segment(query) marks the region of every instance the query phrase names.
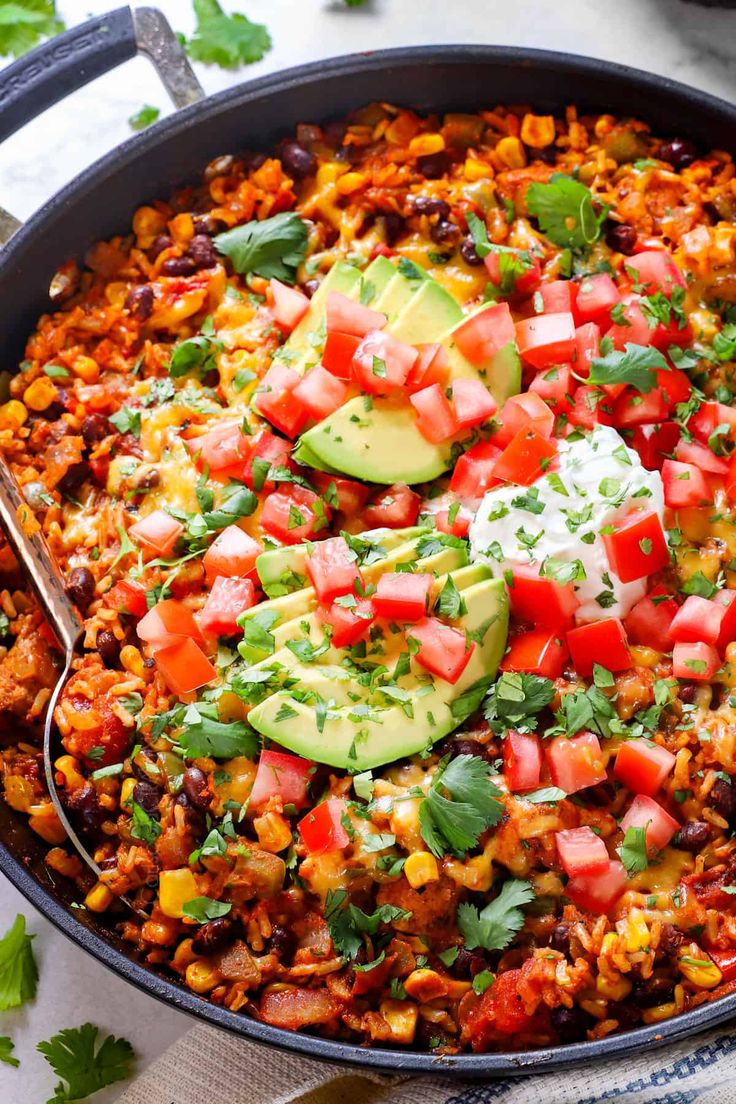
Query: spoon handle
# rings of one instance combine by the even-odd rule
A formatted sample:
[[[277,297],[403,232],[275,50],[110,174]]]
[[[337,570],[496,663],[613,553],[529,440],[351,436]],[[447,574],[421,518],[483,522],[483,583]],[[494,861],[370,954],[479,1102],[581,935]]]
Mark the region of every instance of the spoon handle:
[[[27,580],[32,587],[49,624],[68,657],[74,652],[82,630],[78,614],[66,591],[62,575],[50,552],[40,529],[33,533],[36,523],[33,513],[21,496],[16,482],[4,458],[0,457],[0,524]],[[32,531],[30,536],[26,527]]]

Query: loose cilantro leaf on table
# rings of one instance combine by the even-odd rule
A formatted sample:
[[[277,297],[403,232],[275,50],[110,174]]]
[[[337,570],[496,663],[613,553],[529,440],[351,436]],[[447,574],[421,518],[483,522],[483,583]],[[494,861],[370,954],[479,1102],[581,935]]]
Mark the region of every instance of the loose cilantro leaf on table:
[[[11,1055],[15,1045],[9,1036],[0,1036],[0,1062],[16,1068],[20,1065],[20,1060]]]
[[[271,48],[273,42],[265,25],[252,22],[242,13],[225,14],[217,0],[192,0],[197,23],[193,38],[184,41],[185,48],[190,57],[206,64],[214,64],[224,69],[232,69],[261,60]]]
[[[66,1029],[38,1044],[37,1049],[47,1060],[61,1080],[54,1090],[55,1095],[47,1104],[64,1104],[71,1101],[83,1100],[107,1086],[130,1077],[135,1057],[133,1049],[127,1040],[109,1035],[97,1046],[99,1031],[97,1026],[87,1023],[80,1027]]]
[[[510,879],[504,883],[498,896],[480,911],[467,902],[461,904],[458,909],[458,925],[468,949],[480,947],[490,950],[501,950],[508,946],[514,935],[523,927],[524,917],[520,906],[528,903],[534,899],[534,891],[529,882],[518,879]]]
[[[31,944],[34,936],[26,934],[24,917],[18,913],[12,926],[0,940],[0,1010],[4,1011],[21,1005],[35,996],[38,979],[38,972]]]
[[[144,105],[138,112],[128,118],[128,123],[131,129],[135,131],[141,131],[156,122],[160,115],[160,109],[151,105]]]
[[[598,385],[626,384],[645,394],[650,392],[657,384],[656,370],[668,370],[668,364],[662,353],[650,346],[642,346],[626,342],[625,351],[613,350],[605,356],[592,358],[588,383]]]
[[[411,913],[397,906],[385,904],[380,906],[371,914],[367,914],[357,906],[349,902],[348,892],[343,889],[328,891],[325,906],[325,919],[336,951],[345,958],[354,958],[363,946],[362,934],[375,935],[381,923],[410,918]]]
[[[266,279],[275,278],[289,284],[294,284],[297,270],[306,255],[308,234],[305,222],[295,213],[283,212],[262,221],[252,221],[218,235],[213,240],[218,251],[229,258],[235,271],[240,274],[256,273]]]
[[[632,826],[627,829],[622,843],[617,849],[620,859],[629,875],[642,871],[647,868],[648,862],[645,827],[636,827]]]
[[[555,244],[561,247],[582,250],[592,245],[600,236],[602,224],[610,208],[594,199],[588,188],[565,173],[554,173],[548,183],[531,182],[526,195],[527,210],[537,220],[543,233]]]
[[[490,765],[484,760],[476,756],[461,754],[455,758],[442,760],[436,770],[430,787],[420,806],[419,817],[421,835],[430,850],[439,858],[448,851],[461,856],[476,845],[483,831],[497,824],[503,812],[503,806],[499,800],[501,793],[492,781]]]
[[[554,683],[545,677],[524,673],[504,673],[491,688],[487,697],[484,708],[484,714],[494,732],[501,733],[510,727],[523,732],[533,730],[536,724],[535,717],[551,702],[554,695]]]
[[[57,17],[55,0],[12,0],[0,4],[0,56],[10,56],[19,57],[37,45],[41,38],[54,36],[65,29],[64,23]]]

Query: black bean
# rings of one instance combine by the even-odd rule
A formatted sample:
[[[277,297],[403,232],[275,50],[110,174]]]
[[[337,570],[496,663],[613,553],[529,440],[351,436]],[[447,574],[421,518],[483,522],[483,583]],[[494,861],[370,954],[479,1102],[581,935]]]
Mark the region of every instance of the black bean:
[[[316,156],[299,143],[295,141],[290,141],[283,144],[280,154],[282,165],[286,172],[295,179],[300,180],[316,172],[317,162]]]
[[[676,835],[673,841],[673,846],[683,850],[695,853],[699,851],[708,841],[710,837],[710,830],[707,823],[698,821],[694,821],[684,824]]]
[[[549,946],[553,949],[563,954],[568,955],[570,950],[570,923],[562,922],[555,926],[550,935],[549,940]]]
[[[161,234],[155,238],[148,251],[148,256],[151,261],[155,261],[161,252],[173,246],[173,240],[169,235]]]
[[[194,229],[196,235],[206,235],[211,237],[223,232],[227,229],[227,224],[222,220],[211,215],[203,215],[194,218]]]
[[[690,141],[679,138],[674,138],[661,144],[659,151],[659,158],[671,164],[676,170],[681,169],[691,164],[697,157],[697,151],[695,145]]]
[[[727,780],[718,778],[710,791],[709,803],[716,812],[725,819],[730,822],[736,819],[736,788]]]
[[[606,241],[610,248],[627,256],[632,254],[637,240],[637,234],[635,228],[625,223],[619,224],[611,224],[606,231]]]
[[[460,251],[463,258],[468,265],[475,267],[479,266],[483,264],[483,260],[478,254],[472,236],[468,235],[463,240],[460,247]]]
[[[188,255],[195,263],[199,269],[206,269],[213,268],[218,263],[219,257],[211,238],[204,234],[199,234],[194,236],[189,244]]]
[[[208,778],[200,768],[193,766],[186,770],[183,781],[183,790],[187,797],[196,808],[206,809],[210,806],[211,795],[208,786]]]
[[[269,951],[277,956],[282,963],[290,962],[296,948],[296,938],[293,932],[278,923],[272,924],[272,933],[269,942]]]
[[[83,460],[70,466],[66,473],[57,485],[60,492],[64,494],[73,494],[89,476],[89,466],[86,460]]]
[[[679,697],[682,703],[689,705],[693,704],[697,695],[698,688],[695,683],[690,682],[680,686]]]
[[[428,179],[436,179],[441,177],[446,173],[449,166],[449,157],[446,151],[442,150],[432,154],[419,157],[416,164],[418,172]]]
[[[150,815],[157,815],[159,802],[162,795],[161,789],[148,779],[137,781],[133,791],[133,800],[144,809],[144,811]]]
[[[81,566],[73,568],[66,589],[70,597],[83,614],[93,598],[95,587],[95,578],[87,567]]]
[[[672,1000],[674,992],[674,980],[670,977],[653,974],[649,979],[634,982],[630,997],[630,1001],[638,1007],[645,1008],[661,1004]]]
[[[484,970],[488,968],[488,962],[483,952],[476,950],[470,950],[463,946],[458,949],[458,955],[449,967],[449,971],[453,977],[462,980],[471,979]]]
[[[125,300],[124,307],[129,311],[130,315],[138,321],[143,322],[149,318],[153,310],[154,296],[153,288],[149,283],[131,288],[128,292]]]
[[[217,918],[207,922],[197,931],[192,940],[192,949],[198,954],[211,954],[221,949],[234,936],[235,922],[229,916]]]
[[[563,1006],[559,1006],[551,1011],[550,1018],[553,1027],[562,1042],[569,1043],[584,1039],[589,1022],[589,1018],[583,1010],[577,1007],[568,1009]]]
[[[430,216],[436,214],[442,219],[448,219],[451,211],[449,204],[445,200],[435,197],[419,195],[412,198],[411,203],[411,208],[413,214]]]
[[[306,281],[302,286],[301,290],[311,299],[311,298],[320,286],[320,281],[313,278]]]
[[[81,432],[85,445],[89,448],[91,448],[107,436],[111,431],[107,417],[99,413],[92,413],[84,418],[81,427]]]
[[[386,242],[390,247],[401,237],[405,229],[405,224],[403,218],[396,213],[392,212],[383,215],[382,218]]]
[[[448,748],[453,756],[466,755],[487,759],[487,750],[486,746],[479,742],[470,738],[459,738],[449,742]]]
[[[93,832],[98,830],[104,818],[94,786],[89,784],[74,791],[68,796],[66,804],[73,818],[84,831]]]
[[[196,835],[201,835],[205,830],[205,817],[204,812],[197,808],[195,806],[185,792],[180,791],[174,799],[174,805],[184,810],[185,816],[185,822],[187,829]]]
[[[326,143],[333,146],[337,146],[341,144],[347,129],[347,125],[344,121],[334,120],[326,125],[324,129],[324,138]]]
[[[161,268],[162,273],[167,276],[174,277],[185,277],[194,274],[197,270],[198,266],[193,257],[186,255],[175,257],[171,257],[164,261]]]
[[[132,774],[139,780],[146,781],[150,777],[147,771],[135,761],[131,761]],[[140,751],[136,757],[141,756],[152,762],[157,761],[157,754],[149,745],[143,745]]]
[[[448,220],[440,219],[438,222],[430,227],[430,237],[434,243],[442,245],[455,242],[460,236],[461,232],[458,225]]]
[[[685,935],[681,932],[670,923],[664,923],[662,926],[659,945],[659,949],[666,955],[673,955],[683,943],[685,939]]]
[[[119,657],[120,649],[120,644],[111,630],[103,629],[98,631],[96,638],[96,648],[105,666],[110,667],[115,666]]]
[[[267,159],[267,155],[265,153],[258,151],[250,151],[243,155],[243,164],[246,171],[255,171],[263,165]]]

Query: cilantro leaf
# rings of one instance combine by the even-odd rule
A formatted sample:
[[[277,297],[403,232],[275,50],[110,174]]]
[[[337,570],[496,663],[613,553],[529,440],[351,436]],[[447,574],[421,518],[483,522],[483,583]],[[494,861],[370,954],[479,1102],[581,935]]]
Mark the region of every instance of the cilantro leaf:
[[[290,212],[283,212],[262,221],[252,221],[218,235],[213,240],[218,251],[229,258],[235,271],[240,274],[255,273],[265,278],[275,278],[289,284],[295,283],[296,271],[306,255],[308,234],[306,224],[298,215]]]
[[[626,343],[624,351],[612,350],[606,356],[593,358],[588,379],[589,384],[607,385],[624,383],[645,394],[650,392],[657,384],[656,369],[667,370],[668,364],[662,353],[653,347]]]
[[[197,23],[193,38],[184,42],[187,53],[195,60],[208,64],[214,64],[224,69],[232,69],[261,60],[271,48],[272,40],[265,26],[251,21],[243,14],[237,13],[227,15],[216,0],[192,0]]]
[[[113,414],[109,416],[109,420],[121,434],[129,433],[136,437],[140,437],[141,431],[141,412],[133,409],[127,406],[123,406]]]
[[[457,620],[467,609],[464,600],[451,575],[448,574],[444,585],[435,603],[435,614],[440,617],[444,617],[450,620]]]
[[[646,841],[646,828],[642,826],[631,826],[626,831],[623,842],[617,849],[620,859],[629,875],[645,870],[648,865],[648,859]]]
[[[554,695],[554,685],[552,681],[542,676],[524,673],[504,673],[492,687],[488,694],[484,708],[484,714],[494,732],[502,733],[508,728],[513,728],[523,732],[532,730],[534,726],[534,717],[551,702]]]
[[[599,238],[602,224],[608,212],[608,207],[595,200],[587,187],[564,173],[554,173],[548,183],[531,182],[526,194],[527,210],[537,220],[542,231],[552,242],[561,247],[581,250],[589,247]]]
[[[222,343],[215,338],[211,320],[207,319],[203,325],[201,333],[178,344],[172,353],[168,367],[169,375],[173,378],[179,378],[192,373],[202,380],[209,372],[217,369],[216,354],[223,349]]]
[[[710,600],[718,591],[718,587],[711,582],[701,571],[696,571],[681,588],[681,592],[687,595],[696,595]]]
[[[325,919],[336,951],[345,958],[354,958],[363,946],[362,934],[375,935],[381,923],[390,923],[396,920],[411,918],[411,913],[397,906],[386,904],[381,905],[371,914],[367,914],[357,906],[349,902],[349,894],[345,889],[328,890],[325,905]]]
[[[4,1011],[21,1005],[35,996],[38,978],[38,972],[31,945],[34,936],[26,934],[24,917],[18,913],[12,926],[0,940],[0,1010]]]
[[[10,56],[19,57],[37,45],[41,38],[54,36],[65,29],[64,23],[57,17],[55,0],[11,0],[0,5],[0,56]]]
[[[463,753],[453,759],[446,758],[438,765],[426,796],[420,805],[419,818],[421,835],[429,848],[437,857],[441,857],[448,851],[461,856],[476,845],[483,831],[499,822],[504,808],[498,798],[502,795],[492,780],[490,765],[484,759]],[[450,796],[444,796],[443,790]]]
[[[227,915],[232,909],[231,903],[213,899],[207,896],[200,896],[182,904],[182,910],[184,915],[202,924]]]
[[[150,846],[154,845],[162,830],[161,826],[157,820],[146,812],[137,802],[132,801],[132,825],[130,831],[132,837],[142,841]]]
[[[0,1036],[0,1062],[17,1068],[20,1064],[20,1060],[12,1056],[12,1052],[14,1048],[14,1044],[12,1040],[9,1036]]]
[[[728,361],[736,359],[736,322],[728,322],[723,327],[719,333],[714,336],[713,343],[713,350],[720,361]]]
[[[482,947],[488,950],[501,950],[508,946],[514,935],[523,927],[524,917],[520,907],[534,899],[534,891],[529,882],[518,879],[510,879],[504,883],[498,896],[479,912],[477,908],[466,902],[461,904],[458,909],[458,925],[468,949]]]
[[[55,1095],[47,1104],[64,1104],[69,1101],[82,1100],[107,1086],[130,1077],[135,1056],[133,1049],[127,1040],[109,1035],[97,1046],[99,1028],[91,1023],[87,1023],[78,1028],[64,1029],[49,1039],[38,1044],[37,1049],[47,1060],[61,1080],[54,1090]]]
[[[228,723],[218,721],[214,705],[200,703],[189,705],[183,716],[183,730],[178,734],[177,739],[187,757],[193,759],[208,757],[227,759],[240,755],[251,757],[257,754],[258,748],[257,736],[244,721],[236,721]]]
[[[156,122],[160,115],[160,109],[151,105],[144,105],[138,112],[128,118],[128,123],[131,129],[135,131],[141,131]]]

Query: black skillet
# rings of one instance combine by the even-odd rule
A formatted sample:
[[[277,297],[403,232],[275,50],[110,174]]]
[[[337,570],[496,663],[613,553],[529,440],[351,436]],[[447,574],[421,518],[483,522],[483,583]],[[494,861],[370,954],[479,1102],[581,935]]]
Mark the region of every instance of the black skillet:
[[[736,107],[671,80],[602,61],[565,54],[506,47],[446,46],[388,50],[322,61],[251,81],[205,99],[163,17],[154,9],[123,8],[68,31],[0,72],[0,141],[72,90],[140,52],[152,59],[180,111],[126,142],[90,167],[49,201],[23,226],[0,210],[0,282],[2,367],[12,370],[21,358],[24,344],[39,315],[49,309],[48,285],[60,262],[83,253],[94,241],[125,230],[135,208],[183,183],[198,180],[205,164],[215,156],[248,148],[266,149],[301,122],[323,122],[377,99],[428,110],[473,110],[505,102],[532,102],[538,110],[560,111],[566,104],[645,119],[659,135],[692,138],[700,147],[736,150]],[[43,863],[44,845],[21,818],[0,799],[0,869],[48,919],[101,962],[149,994],[204,1021],[261,1042],[324,1059],[395,1072],[434,1073],[473,1078],[547,1072],[681,1040],[736,1016],[736,993],[667,1021],[596,1041],[534,1051],[436,1058],[429,1053],[357,1046],[275,1028],[207,1002],[161,972],[142,965],[98,916],[68,908],[74,896],[68,885],[54,883]]]

